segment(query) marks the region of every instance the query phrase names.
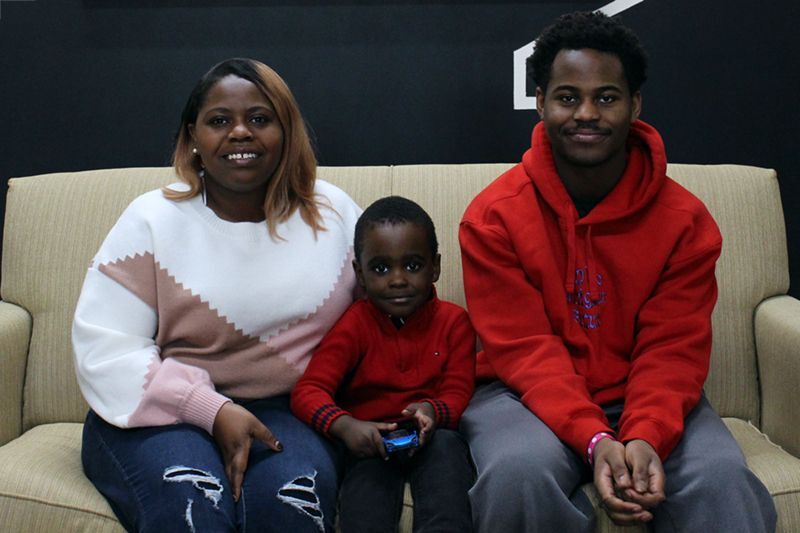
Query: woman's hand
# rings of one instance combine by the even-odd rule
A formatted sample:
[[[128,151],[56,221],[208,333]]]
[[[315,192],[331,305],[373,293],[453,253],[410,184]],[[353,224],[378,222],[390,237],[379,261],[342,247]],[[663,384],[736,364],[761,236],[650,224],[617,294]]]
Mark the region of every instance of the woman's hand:
[[[331,425],[330,430],[331,435],[343,441],[351,453],[358,458],[382,457],[385,461],[388,457],[380,431],[393,431],[398,428],[396,423],[371,422],[359,420],[348,415],[339,416]]]
[[[218,411],[213,424],[213,436],[222,453],[226,474],[231,485],[234,501],[239,500],[244,474],[247,468],[250,448],[253,440],[258,439],[273,451],[280,452],[283,448],[279,441],[275,438],[267,427],[263,424],[251,413],[242,406],[230,402],[224,404]]]

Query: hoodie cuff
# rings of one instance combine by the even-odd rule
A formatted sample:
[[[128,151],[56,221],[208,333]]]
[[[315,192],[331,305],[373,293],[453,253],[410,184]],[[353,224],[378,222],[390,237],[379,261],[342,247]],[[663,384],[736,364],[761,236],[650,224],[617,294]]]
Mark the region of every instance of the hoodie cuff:
[[[660,429],[653,423],[649,423],[642,421],[629,428],[627,427],[620,431],[619,440],[625,443],[634,440],[643,440],[652,446],[663,463],[667,458],[677,443],[680,437],[673,442],[669,442],[665,437]]]
[[[574,419],[567,424],[568,429],[566,434],[562,435],[557,435],[562,440],[584,461],[588,461],[587,453],[587,449],[593,437],[600,433],[614,434],[615,432],[605,422],[593,418],[584,418]]]

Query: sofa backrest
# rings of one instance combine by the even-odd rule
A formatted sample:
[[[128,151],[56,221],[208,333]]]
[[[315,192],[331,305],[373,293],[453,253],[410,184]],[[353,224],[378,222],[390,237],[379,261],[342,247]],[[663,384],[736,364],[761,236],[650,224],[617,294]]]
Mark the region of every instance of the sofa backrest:
[[[0,294],[3,300],[24,307],[32,315],[33,325],[23,395],[23,431],[43,423],[65,421],[82,421],[88,408],[79,391],[75,375],[70,337],[72,317],[86,271],[101,242],[125,207],[138,195],[176,180],[171,169],[144,169],[121,169],[52,174],[9,180],[4,231]]]
[[[716,269],[719,295],[713,318],[713,343],[710,373],[705,388],[708,398],[722,416],[733,416],[760,425],[760,395],[753,323],[755,309],[765,298],[786,293],[789,287],[788,256],[784,220],[777,178],[775,170],[737,165],[689,165],[669,164],[668,174],[700,198],[707,206],[717,222],[723,235],[723,250]]]
[[[25,307],[34,319],[24,390],[23,430],[48,422],[82,421],[87,407],[80,394],[74,374],[70,336],[72,316],[86,269],[100,243],[126,205],[137,195],[176,180],[171,168],[130,168],[44,175],[10,180],[7,200],[0,292],[3,300]],[[751,167],[671,165],[670,174],[705,201],[721,226],[725,242],[718,270],[720,298],[714,318],[714,351],[707,393],[721,414],[757,421],[759,409],[757,369],[753,339],[752,314],[756,305],[766,297],[787,292],[788,272],[784,226],[775,172]],[[443,261],[438,290],[441,297],[465,305],[457,234],[458,222],[469,200],[511,164],[471,164],[356,167],[320,167],[318,176],[345,189],[363,207],[380,197],[393,194],[409,197],[427,209],[436,224]]]

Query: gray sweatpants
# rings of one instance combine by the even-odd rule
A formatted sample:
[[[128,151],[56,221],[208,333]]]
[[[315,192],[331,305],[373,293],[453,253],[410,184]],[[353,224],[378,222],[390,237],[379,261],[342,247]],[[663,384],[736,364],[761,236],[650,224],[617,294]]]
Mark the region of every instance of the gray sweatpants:
[[[591,481],[591,471],[581,458],[559,440],[547,426],[520,402],[519,397],[498,381],[478,387],[461,420],[461,429],[468,441],[477,471],[477,481],[469,493],[476,532],[588,532],[594,529],[594,510],[579,485]],[[656,531],[705,532],[717,531],[770,532],[776,529],[776,513],[771,496],[747,466],[741,451],[725,425],[703,396],[697,407],[686,417],[683,437],[664,464],[666,498],[654,511],[653,527]],[[614,425],[621,414],[621,405],[607,409],[608,420]]]

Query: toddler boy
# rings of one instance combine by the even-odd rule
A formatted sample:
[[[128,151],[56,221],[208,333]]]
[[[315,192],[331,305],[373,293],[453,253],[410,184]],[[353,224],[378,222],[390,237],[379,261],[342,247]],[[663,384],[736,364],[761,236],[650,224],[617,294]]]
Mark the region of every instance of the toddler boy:
[[[475,335],[465,311],[457,305],[439,300],[432,285],[440,275],[440,259],[434,225],[427,213],[418,204],[401,197],[386,197],[366,208],[356,225],[354,270],[366,298],[353,304],[323,340],[292,394],[292,411],[315,429],[342,442],[349,452],[340,493],[340,525],[343,532],[394,530],[400,517],[405,480],[410,482],[414,503],[414,531],[472,531],[468,492],[474,478],[467,445],[456,428],[474,388]],[[418,432],[419,448],[388,454],[382,436],[406,424]]]

